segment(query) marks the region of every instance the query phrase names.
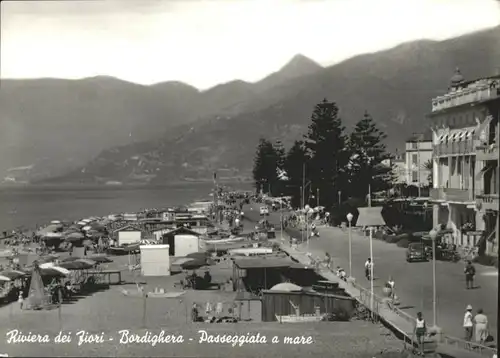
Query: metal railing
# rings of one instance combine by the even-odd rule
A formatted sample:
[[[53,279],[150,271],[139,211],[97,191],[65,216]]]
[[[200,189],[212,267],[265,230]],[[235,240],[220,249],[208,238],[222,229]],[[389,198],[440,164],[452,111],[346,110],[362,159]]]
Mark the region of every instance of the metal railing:
[[[479,354],[491,357],[495,354],[497,354],[497,349],[479,343],[467,341],[441,333],[438,338],[439,343],[449,345],[461,349],[472,351]],[[415,322],[415,318],[392,304],[390,299],[385,299],[374,293],[373,294],[373,305],[372,320],[375,322],[379,322],[383,316],[381,312],[384,308],[393,312],[407,321],[412,324]],[[370,290],[358,284],[353,280],[348,279],[347,284],[351,285],[359,291],[359,296],[354,298],[363,306],[370,311],[371,303],[371,296],[372,294]],[[412,332],[403,331],[401,327],[396,327],[395,327],[403,336],[404,342],[414,346],[415,347],[418,345]],[[334,271],[323,263],[316,260],[312,260],[316,269],[324,269],[333,273]],[[300,253],[297,249],[293,251]],[[388,323],[394,326],[393,322]]]
[[[482,344],[477,343],[450,336],[444,335],[442,337],[442,343],[461,349],[472,351],[488,357],[493,357],[494,354],[497,354],[497,349],[495,348],[489,347]]]

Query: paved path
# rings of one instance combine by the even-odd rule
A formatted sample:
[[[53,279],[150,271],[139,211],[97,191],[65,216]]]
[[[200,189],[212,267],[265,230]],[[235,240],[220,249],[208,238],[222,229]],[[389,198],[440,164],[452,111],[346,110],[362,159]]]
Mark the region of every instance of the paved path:
[[[437,325],[441,327],[445,334],[461,338],[463,337],[462,321],[464,310],[467,304],[471,304],[475,309],[483,308],[489,319],[491,332],[496,338],[497,326],[498,284],[494,269],[477,265],[476,289],[470,290],[465,290],[465,279],[463,273],[463,263],[454,263],[437,261]],[[402,309],[414,317],[417,311],[422,311],[428,323],[432,324],[432,262],[416,263],[407,263],[405,257],[405,249],[379,240],[373,239],[375,290],[376,294],[382,295],[382,289],[385,282],[391,274],[396,282],[396,294],[400,297]],[[334,259],[334,266],[340,265],[348,273],[349,267],[348,257],[349,249],[348,232],[337,228],[319,228],[320,238],[310,239],[309,248],[303,243],[299,249],[310,252],[315,256],[324,257],[324,252],[329,252]],[[364,263],[369,256],[369,239],[353,232],[352,239],[352,274],[363,287],[369,288],[370,284],[364,277]],[[244,211],[250,220],[259,220],[258,205],[252,205],[253,211],[248,208]],[[279,224],[279,214],[274,213],[269,216],[269,221],[274,224]],[[301,234],[296,230],[287,230],[292,236],[300,240]]]

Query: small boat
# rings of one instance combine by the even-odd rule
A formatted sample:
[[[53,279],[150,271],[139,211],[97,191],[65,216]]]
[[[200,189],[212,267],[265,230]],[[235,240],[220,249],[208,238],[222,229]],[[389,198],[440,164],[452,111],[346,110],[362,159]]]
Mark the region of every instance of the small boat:
[[[124,255],[133,252],[139,251],[140,249],[140,243],[136,243],[138,244],[126,245],[128,246],[113,247],[109,247],[107,252],[111,255],[116,255],[116,256],[120,255]]]
[[[292,323],[311,322],[319,322],[323,319],[323,315],[308,314],[304,315],[275,315],[276,318],[278,322],[283,323]]]

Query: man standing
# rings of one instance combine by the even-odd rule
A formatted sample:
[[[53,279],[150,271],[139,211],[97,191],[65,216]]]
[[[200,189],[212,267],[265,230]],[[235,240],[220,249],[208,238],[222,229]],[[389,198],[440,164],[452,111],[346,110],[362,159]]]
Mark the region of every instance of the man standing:
[[[466,289],[471,289],[475,286],[473,286],[473,282],[475,274],[475,268],[472,264],[471,261],[468,261],[464,271],[466,278]]]
[[[465,339],[468,343],[472,340],[473,334],[473,322],[472,307],[473,306],[469,305],[466,307],[466,311],[464,317],[463,325],[465,333]]]
[[[369,257],[365,263],[365,275],[368,280],[370,280],[371,276],[371,272],[372,270],[373,264],[370,258]]]

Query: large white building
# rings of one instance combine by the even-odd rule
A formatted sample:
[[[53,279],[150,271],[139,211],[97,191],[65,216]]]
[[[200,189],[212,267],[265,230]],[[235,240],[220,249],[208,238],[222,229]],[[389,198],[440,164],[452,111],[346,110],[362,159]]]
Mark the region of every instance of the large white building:
[[[407,185],[413,185],[419,187],[429,187],[429,180],[431,172],[430,168],[426,168],[426,163],[432,161],[433,150],[432,143],[432,135],[430,134],[416,134],[407,140],[405,146],[405,172],[406,176],[405,181]]]
[[[477,246],[487,254],[498,255],[498,181],[499,177],[498,166],[498,121],[500,114],[500,75],[469,81],[465,81],[457,68],[448,93],[432,99],[432,111],[428,116],[433,133],[433,175],[434,181],[431,196],[433,203],[433,211],[434,224],[445,224],[455,233],[448,239],[458,246]]]

